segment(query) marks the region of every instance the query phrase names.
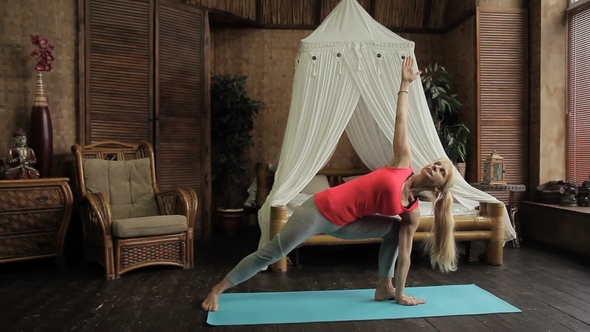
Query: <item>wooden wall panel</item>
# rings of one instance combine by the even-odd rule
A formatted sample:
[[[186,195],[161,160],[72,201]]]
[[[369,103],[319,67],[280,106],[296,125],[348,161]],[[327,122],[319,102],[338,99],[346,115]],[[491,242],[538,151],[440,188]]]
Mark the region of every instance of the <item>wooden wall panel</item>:
[[[488,9],[478,9],[477,19],[478,23],[477,37],[478,49],[478,94],[480,178],[483,178],[483,163],[486,157],[494,150],[505,158],[506,164],[505,179],[510,183],[526,184],[528,180],[528,105],[527,79],[528,73],[527,48],[527,21],[525,11],[518,9],[511,10],[507,9],[492,10]],[[500,193],[493,195],[507,203],[508,193]],[[517,193],[517,201],[521,200],[525,193]]]
[[[525,8],[530,1],[524,0],[475,0],[476,7],[485,8],[507,9],[516,8]]]
[[[539,185],[541,157],[541,1],[530,1],[529,6],[529,66],[529,141],[529,165],[536,167],[530,167],[529,172],[528,186],[535,186]],[[529,190],[529,199],[534,199],[534,190]]]
[[[444,59],[440,60],[439,64],[443,65],[451,75],[453,81],[456,85],[455,90],[458,99],[462,104],[461,119],[466,126],[470,129],[471,134],[468,142],[466,168],[466,179],[470,182],[478,182],[481,180],[479,176],[478,133],[477,92],[476,39],[476,19],[474,15],[453,28],[444,35],[443,42],[438,44],[443,45]]]
[[[85,0],[85,7],[87,11],[86,50],[86,74],[85,81],[86,87],[84,116],[85,120],[85,142],[89,143],[104,140],[117,140],[125,142],[151,141],[152,135],[151,115],[153,111],[151,100],[151,90],[153,85],[152,70],[152,58],[153,48],[150,4],[149,0],[123,0],[114,2],[98,0]]]
[[[205,12],[195,8],[188,8],[175,2],[158,0],[156,15],[156,92],[155,96],[156,114],[156,128],[155,147],[158,182],[162,191],[180,187],[191,187],[197,192],[199,200],[199,212],[195,221],[195,238],[208,237],[210,224],[202,222],[209,219],[210,208],[208,182],[211,174],[205,174],[205,165],[210,164],[209,151],[209,141],[204,134],[210,126],[205,96],[208,92],[205,83],[209,76],[205,61]]]

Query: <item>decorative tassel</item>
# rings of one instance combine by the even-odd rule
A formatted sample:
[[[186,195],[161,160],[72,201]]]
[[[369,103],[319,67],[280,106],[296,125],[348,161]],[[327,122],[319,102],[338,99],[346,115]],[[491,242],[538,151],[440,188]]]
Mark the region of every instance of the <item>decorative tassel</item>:
[[[355,52],[357,55],[358,61],[357,66],[357,70],[361,71],[360,70],[361,68],[361,64],[362,54],[360,50],[360,46],[358,43],[354,45]]]
[[[338,74],[339,76],[342,75],[342,68],[341,57],[342,55],[339,51],[336,55],[337,65],[338,70]]]
[[[313,65],[312,72],[312,76],[315,77],[317,76],[317,58],[314,54],[312,57],[312,67]]]

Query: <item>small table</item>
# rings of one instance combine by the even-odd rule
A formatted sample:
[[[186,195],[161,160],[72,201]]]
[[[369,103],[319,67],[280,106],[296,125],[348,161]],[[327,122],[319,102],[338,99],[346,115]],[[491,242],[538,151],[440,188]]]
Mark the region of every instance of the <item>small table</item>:
[[[518,212],[518,208],[515,204],[515,192],[522,192],[526,191],[526,186],[521,184],[493,184],[471,183],[470,185],[477,189],[487,192],[505,191],[509,191],[509,200],[508,207],[509,215],[511,223],[514,228],[516,233],[516,237],[513,241],[513,248],[520,248],[520,243],[522,240],[520,237],[520,226],[516,217],[516,213]]]
[[[55,257],[59,265],[64,265],[64,243],[73,207],[73,197],[69,184],[69,178],[42,178],[40,179],[12,180],[0,180],[0,263],[48,257]]]

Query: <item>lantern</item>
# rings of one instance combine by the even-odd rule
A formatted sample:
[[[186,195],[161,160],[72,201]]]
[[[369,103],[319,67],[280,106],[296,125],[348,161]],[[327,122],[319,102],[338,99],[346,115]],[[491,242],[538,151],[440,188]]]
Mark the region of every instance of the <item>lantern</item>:
[[[483,184],[489,185],[502,184],[507,184],[504,178],[505,169],[505,165],[504,158],[497,154],[495,149],[494,151],[488,156],[484,162]]]

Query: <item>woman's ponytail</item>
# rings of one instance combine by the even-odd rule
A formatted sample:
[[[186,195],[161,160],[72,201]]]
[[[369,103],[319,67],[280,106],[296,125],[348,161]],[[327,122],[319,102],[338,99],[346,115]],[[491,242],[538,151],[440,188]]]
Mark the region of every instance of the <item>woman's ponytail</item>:
[[[430,256],[431,265],[434,269],[437,265],[442,272],[456,271],[457,267],[458,256],[454,236],[455,221],[452,212],[453,197],[447,189],[439,193],[434,203],[434,224],[432,230],[433,235],[426,242],[426,249]]]

